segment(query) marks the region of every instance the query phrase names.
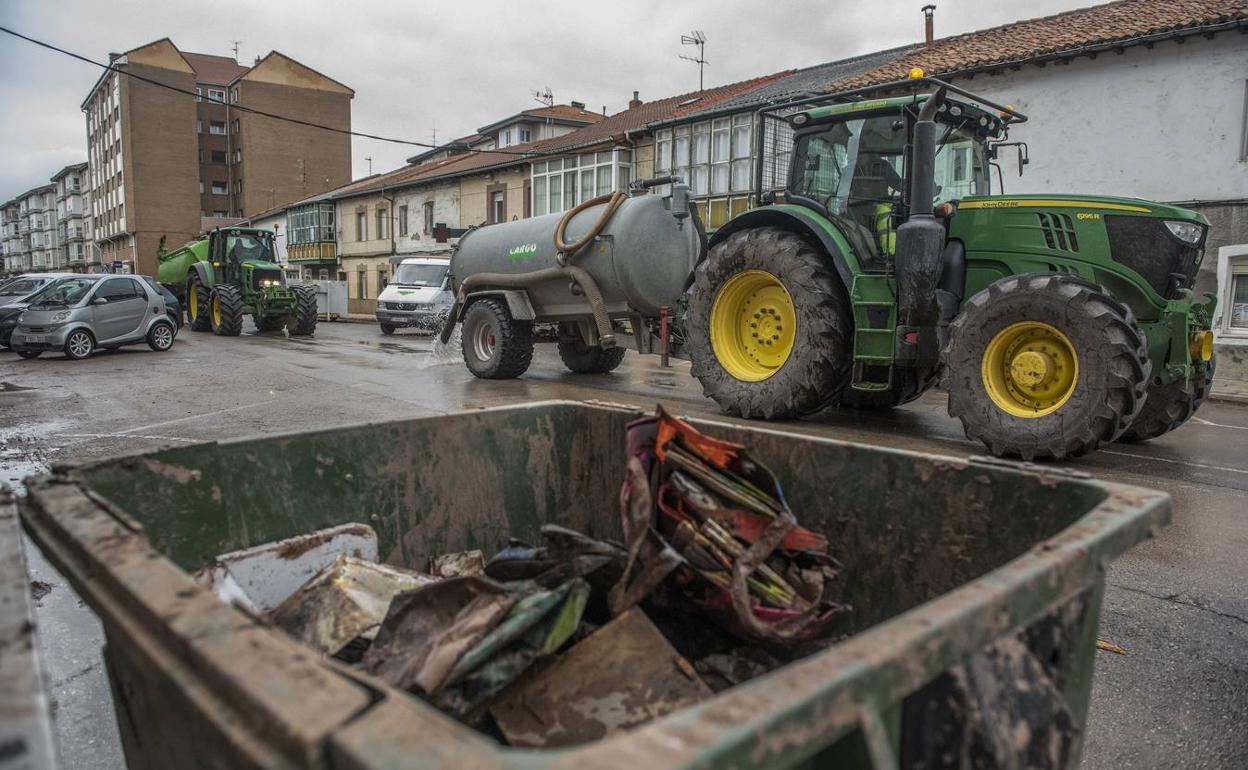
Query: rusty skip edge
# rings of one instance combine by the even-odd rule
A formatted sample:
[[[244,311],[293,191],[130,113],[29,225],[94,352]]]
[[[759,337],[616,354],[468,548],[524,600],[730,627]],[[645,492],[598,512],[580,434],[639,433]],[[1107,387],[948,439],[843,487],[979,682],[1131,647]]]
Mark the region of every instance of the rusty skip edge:
[[[1057,483],[1095,484],[1107,497],[1077,522],[1005,565],[938,598],[858,634],[839,645],[630,732],[575,749],[552,751],[510,749],[496,744],[410,696],[318,656],[276,630],[219,601],[149,545],[142,534],[124,525],[102,500],[90,498],[68,471],[34,482],[20,512],[26,529],[104,621],[111,644],[132,643],[158,651],[175,681],[199,683],[199,695],[213,702],[202,714],[249,751],[279,754],[305,767],[425,767],[618,767],[643,762],[654,768],[707,766],[778,767],[801,761],[860,726],[879,764],[890,764],[880,714],[975,651],[1042,615],[1049,607],[1103,581],[1106,563],[1170,522],[1170,497],[1164,493],[1105,482],[1069,479]],[[937,458],[937,462],[968,463],[957,458]]]
[[[8,486],[0,488],[0,607],[4,608],[0,615],[0,767],[29,768],[51,770],[57,765],[53,742],[50,703],[44,689],[43,671],[37,644],[29,581],[21,540],[16,501]]]

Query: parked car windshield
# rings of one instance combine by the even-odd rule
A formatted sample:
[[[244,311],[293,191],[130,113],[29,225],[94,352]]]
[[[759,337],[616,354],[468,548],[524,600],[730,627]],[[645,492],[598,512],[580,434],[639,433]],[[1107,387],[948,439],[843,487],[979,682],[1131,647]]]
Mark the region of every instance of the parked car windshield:
[[[0,287],[0,296],[23,296],[35,291],[46,282],[46,279],[23,279],[19,278],[8,282]]]
[[[443,264],[407,264],[399,266],[391,283],[396,285],[425,287],[430,286],[441,286],[448,271],[448,266]]]
[[[91,289],[99,281],[99,277],[91,277],[85,276],[80,278],[67,278],[56,281],[46,287],[32,298],[30,304],[31,308],[46,308],[60,306],[68,307],[79,303]]]

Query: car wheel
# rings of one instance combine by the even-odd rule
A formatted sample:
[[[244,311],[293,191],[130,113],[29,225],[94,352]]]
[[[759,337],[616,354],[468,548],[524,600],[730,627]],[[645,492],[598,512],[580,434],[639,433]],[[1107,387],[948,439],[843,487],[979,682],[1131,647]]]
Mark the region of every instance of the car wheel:
[[[379,325],[381,330],[384,335],[393,335],[397,328],[393,325],[383,323]]]
[[[39,357],[43,351],[31,350],[16,350],[17,354],[24,359],[33,359]]]
[[[175,333],[172,324],[163,321],[159,321],[152,326],[147,335],[147,343],[152,350],[159,352],[163,352],[168,350],[172,347]]]
[[[92,335],[84,329],[78,329],[71,332],[66,339],[63,349],[66,357],[76,360],[81,360],[90,357],[95,349],[95,341]]]

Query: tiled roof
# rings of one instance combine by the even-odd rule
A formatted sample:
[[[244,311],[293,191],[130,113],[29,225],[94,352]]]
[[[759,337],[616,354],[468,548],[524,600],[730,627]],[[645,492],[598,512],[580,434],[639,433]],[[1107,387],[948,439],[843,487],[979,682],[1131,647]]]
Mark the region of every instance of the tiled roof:
[[[229,83],[236,77],[246,72],[248,68],[238,64],[233,58],[229,57],[186,52],[181,54],[196,72],[196,81],[224,85]]]
[[[537,108],[523,111],[522,114],[533,117],[544,118],[553,118],[586,122],[591,123],[600,121],[606,117],[602,114],[590,111],[574,105],[553,105],[555,106]]]
[[[685,113],[682,117],[687,118],[747,109],[777,103],[809,94],[821,93],[827,84],[874,70],[892,60],[911,52],[916,46],[904,46],[862,55],[800,69],[753,89],[722,100],[712,106]]]
[[[1114,2],[940,39],[927,46],[921,46],[868,72],[830,81],[825,87],[828,92],[902,79],[912,67],[922,67],[930,76],[945,75],[1069,54],[1073,55],[1093,46],[1133,45],[1155,36],[1231,23],[1248,21],[1248,0],[1121,0]]]

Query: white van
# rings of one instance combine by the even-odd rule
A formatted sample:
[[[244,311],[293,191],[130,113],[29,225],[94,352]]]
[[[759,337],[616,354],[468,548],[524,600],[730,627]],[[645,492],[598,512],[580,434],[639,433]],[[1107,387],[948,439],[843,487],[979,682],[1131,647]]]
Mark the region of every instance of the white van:
[[[447,287],[447,278],[450,262],[448,258],[430,257],[402,259],[390,282],[379,296],[376,314],[382,333],[390,335],[399,327],[415,327],[432,331],[438,330],[448,314],[453,303],[453,295]]]

